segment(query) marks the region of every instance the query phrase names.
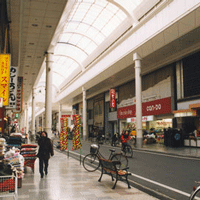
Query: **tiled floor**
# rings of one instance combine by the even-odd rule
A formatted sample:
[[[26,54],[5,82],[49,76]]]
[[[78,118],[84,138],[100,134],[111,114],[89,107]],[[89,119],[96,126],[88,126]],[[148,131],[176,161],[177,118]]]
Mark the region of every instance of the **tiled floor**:
[[[30,168],[27,168],[27,171],[22,181],[22,187],[18,189],[18,199],[31,200],[107,200],[111,199],[120,200],[152,200],[157,199],[138,190],[134,188],[128,189],[127,184],[123,182],[119,181],[118,182],[115,190],[111,189],[113,185],[113,183],[110,176],[104,175],[101,182],[97,182],[100,176],[100,171],[92,172],[88,172],[81,166],[79,161],[71,157],[68,157],[62,153],[55,151],[55,155],[50,159],[49,166],[49,174],[42,179],[41,180],[38,168],[38,158],[35,163],[35,173],[32,172]],[[14,198],[0,198],[4,200],[4,199],[9,200]]]

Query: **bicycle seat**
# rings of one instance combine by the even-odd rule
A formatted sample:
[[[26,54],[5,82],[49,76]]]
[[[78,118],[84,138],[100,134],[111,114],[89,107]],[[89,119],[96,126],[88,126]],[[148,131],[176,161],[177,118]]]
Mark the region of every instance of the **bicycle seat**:
[[[112,152],[115,152],[115,149],[108,149]]]

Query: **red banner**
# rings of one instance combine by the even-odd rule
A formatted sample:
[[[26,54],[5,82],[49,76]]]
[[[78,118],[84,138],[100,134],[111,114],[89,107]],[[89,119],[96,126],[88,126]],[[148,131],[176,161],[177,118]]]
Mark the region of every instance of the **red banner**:
[[[150,101],[148,102],[142,103],[142,116],[155,115],[171,113],[171,97],[166,97],[168,98],[159,99],[154,101]],[[136,115],[136,105],[131,105],[133,106],[129,106],[120,108],[117,109],[117,118],[120,119],[135,117]]]
[[[115,108],[116,104],[115,103],[115,89],[110,89],[110,108]]]

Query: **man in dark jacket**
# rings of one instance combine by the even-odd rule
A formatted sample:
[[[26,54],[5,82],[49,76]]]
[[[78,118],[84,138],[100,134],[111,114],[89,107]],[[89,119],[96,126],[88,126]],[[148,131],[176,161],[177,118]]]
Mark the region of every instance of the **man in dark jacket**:
[[[38,156],[39,160],[39,171],[41,175],[41,177],[42,179],[44,175],[44,171],[46,176],[48,172],[48,162],[51,154],[52,157],[54,154],[52,142],[47,136],[47,132],[43,131],[41,135],[41,136],[38,141],[39,149],[37,156]],[[43,168],[44,166],[44,170],[43,172]]]

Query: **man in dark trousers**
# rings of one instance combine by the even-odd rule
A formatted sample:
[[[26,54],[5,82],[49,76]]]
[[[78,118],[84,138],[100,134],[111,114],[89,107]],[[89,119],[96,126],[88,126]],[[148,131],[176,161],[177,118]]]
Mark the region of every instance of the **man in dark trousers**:
[[[51,154],[52,157],[54,154],[52,141],[47,137],[47,132],[43,131],[41,135],[41,136],[38,141],[39,149],[37,156],[38,156],[39,160],[39,171],[41,175],[41,177],[42,179],[44,175],[44,171],[46,176],[48,172],[48,162]]]

